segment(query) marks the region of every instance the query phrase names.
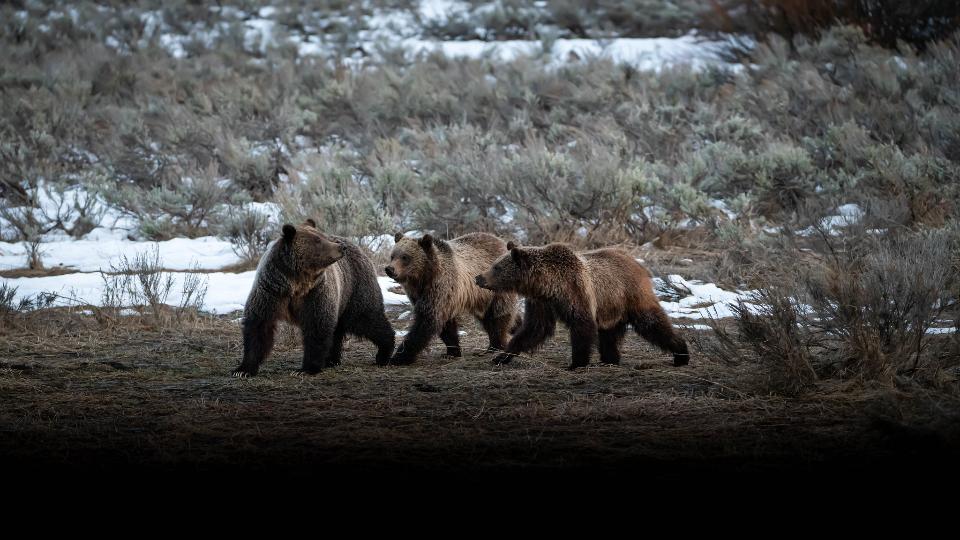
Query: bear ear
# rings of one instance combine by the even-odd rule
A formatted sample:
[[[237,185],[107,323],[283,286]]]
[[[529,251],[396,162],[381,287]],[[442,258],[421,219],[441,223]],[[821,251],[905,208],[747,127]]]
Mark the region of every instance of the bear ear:
[[[296,234],[296,228],[292,225],[288,223],[282,227],[283,238],[287,243],[291,242]]]
[[[528,253],[519,248],[514,246],[510,251],[512,257],[515,262],[519,265],[525,264],[528,259],[529,255]]]
[[[317,224],[315,220],[311,218],[307,218],[304,222],[304,225],[311,226],[309,227],[317,228]]]
[[[515,248],[521,247],[518,244],[512,241],[508,241],[507,246],[506,246],[508,251],[512,251]]]
[[[423,249],[428,252],[432,250],[433,246],[433,238],[431,234],[425,234],[418,242]]]
[[[404,236],[405,235],[401,232],[397,232],[394,237],[395,242],[399,242]]]

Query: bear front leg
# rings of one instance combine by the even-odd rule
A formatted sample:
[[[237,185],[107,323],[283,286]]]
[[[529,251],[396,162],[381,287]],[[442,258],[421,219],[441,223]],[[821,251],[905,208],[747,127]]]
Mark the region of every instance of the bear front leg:
[[[493,359],[493,364],[498,365],[509,363],[514,356],[535,349],[554,333],[556,324],[556,319],[550,307],[544,303],[528,299],[525,303],[525,309],[520,329],[512,336],[504,352],[499,354]]]
[[[578,317],[570,323],[570,335],[572,350],[572,361],[568,369],[573,369],[588,366],[594,343],[598,335],[596,324],[592,318]]]
[[[277,323],[273,318],[268,319],[246,316],[243,321],[242,326],[244,353],[242,363],[232,372],[232,376],[240,378],[257,375],[260,364],[269,354],[273,346]]]
[[[458,324],[456,319],[450,319],[444,326],[439,335],[441,339],[446,346],[446,355],[457,358],[462,357],[462,353],[459,341]]]
[[[415,314],[415,319],[413,325],[405,336],[403,341],[390,360],[390,363],[396,365],[404,365],[413,363],[419,353],[423,351],[429,343],[432,338],[439,333],[435,316],[427,313],[422,313],[418,310]]]

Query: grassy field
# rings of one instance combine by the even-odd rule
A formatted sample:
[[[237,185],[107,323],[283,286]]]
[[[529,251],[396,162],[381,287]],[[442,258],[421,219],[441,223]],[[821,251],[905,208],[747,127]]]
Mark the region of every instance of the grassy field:
[[[256,378],[241,381],[228,376],[241,355],[238,323],[228,318],[205,318],[178,328],[162,330],[145,326],[134,317],[104,329],[91,318],[59,309],[26,314],[0,333],[0,452],[8,462],[32,469],[94,473],[134,468],[161,473],[171,471],[315,472],[337,470],[479,474],[485,471],[539,473],[561,470],[616,475],[638,470],[653,479],[704,473],[730,474],[801,473],[840,469],[849,475],[889,460],[910,459],[919,468],[948,457],[960,449],[959,404],[956,394],[895,389],[888,386],[825,381],[800,398],[783,398],[758,392],[756,365],[728,366],[695,352],[690,366],[679,368],[636,336],[627,337],[622,365],[608,367],[595,362],[585,370],[567,371],[569,345],[562,332],[541,351],[505,367],[493,367],[488,356],[469,346],[481,344],[482,331],[473,321],[465,325],[463,359],[444,358],[438,341],[413,367],[375,367],[372,348],[367,342],[349,342],[343,365],[310,378],[290,374],[300,363],[298,336],[287,328],[279,339],[277,349]],[[707,332],[687,332],[687,338],[710,339]],[[392,310],[389,315],[398,329],[406,326]]]

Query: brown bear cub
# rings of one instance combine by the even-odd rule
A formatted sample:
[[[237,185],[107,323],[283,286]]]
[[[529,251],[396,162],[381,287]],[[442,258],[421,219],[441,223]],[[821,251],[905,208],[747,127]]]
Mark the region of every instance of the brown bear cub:
[[[521,328],[513,336],[504,352],[493,360],[498,364],[509,362],[512,356],[535,349],[554,333],[557,318],[570,327],[572,351],[571,370],[589,364],[593,342],[598,341],[601,362],[615,364],[620,362],[620,347],[629,323],[644,339],[662,349],[673,353],[675,366],[687,365],[689,358],[687,346],[683,339],[675,334],[669,319],[654,294],[649,271],[626,253],[617,249],[602,249],[578,253],[566,244],[551,244],[543,247],[519,248],[511,242],[508,246],[509,253],[499,258],[488,271],[476,277],[478,286],[497,292],[516,292],[525,297],[525,311]]]
[[[396,244],[384,273],[402,285],[414,308],[414,322],[391,360],[392,364],[410,364],[437,334],[446,346],[447,355],[457,357],[462,355],[459,342],[457,318],[465,314],[472,314],[478,319],[489,337],[489,350],[503,350],[513,322],[517,306],[517,296],[511,292],[497,293],[482,289],[475,284],[473,277],[491,265],[497,258],[506,252],[506,245],[500,238],[484,233],[467,234],[448,241],[436,239],[428,234],[419,239],[408,238],[399,233],[395,236]]]
[[[372,264],[359,248],[345,239],[320,233],[311,219],[301,226],[283,225],[281,238],[270,245],[259,263],[253,287],[246,303],[242,325],[244,348],[243,361],[233,373],[235,378],[256,375],[262,362],[272,349],[277,322],[281,320],[296,325],[302,330],[303,354],[302,372],[313,375],[325,367],[338,365],[341,361],[342,345],[345,335],[350,334],[371,340],[378,347],[377,364],[385,364],[394,350],[395,334],[384,312],[383,296]]]

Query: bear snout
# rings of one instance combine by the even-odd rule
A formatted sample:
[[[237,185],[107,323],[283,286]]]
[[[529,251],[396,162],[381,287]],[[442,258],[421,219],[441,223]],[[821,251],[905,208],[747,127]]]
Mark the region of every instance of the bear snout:
[[[477,275],[475,278],[475,282],[478,287],[484,288],[488,288],[487,285],[486,281],[483,275]]]
[[[384,270],[386,275],[392,279],[396,279],[396,275],[394,270],[392,266],[386,266]]]

